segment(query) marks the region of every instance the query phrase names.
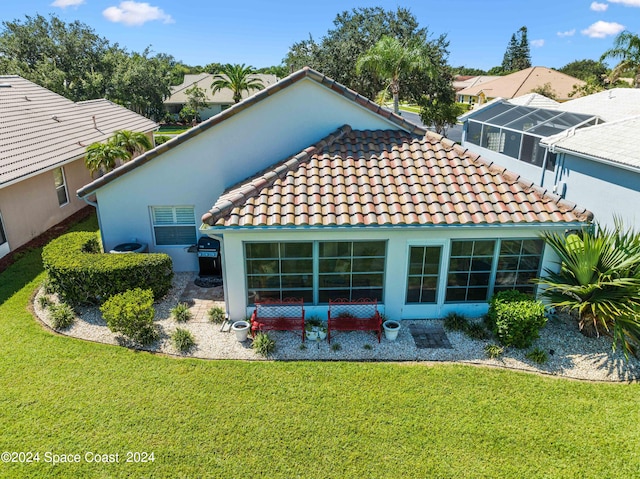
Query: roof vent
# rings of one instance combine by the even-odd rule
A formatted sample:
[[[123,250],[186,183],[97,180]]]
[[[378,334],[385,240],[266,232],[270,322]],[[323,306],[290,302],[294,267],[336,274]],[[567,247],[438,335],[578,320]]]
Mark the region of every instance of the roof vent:
[[[25,95],[24,98],[26,101],[32,101],[28,98],[29,97]]]
[[[57,122],[58,122],[62,121],[56,116],[54,115],[50,118],[53,120]]]

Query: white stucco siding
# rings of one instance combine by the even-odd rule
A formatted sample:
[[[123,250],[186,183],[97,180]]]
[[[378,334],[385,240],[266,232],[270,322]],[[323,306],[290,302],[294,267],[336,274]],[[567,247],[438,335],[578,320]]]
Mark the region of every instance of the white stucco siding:
[[[109,183],[96,192],[104,244],[107,250],[133,238],[149,244],[151,251],[170,253],[177,271],[198,270],[196,254],[186,252],[184,247],[154,247],[149,206],[194,206],[198,226],[202,215],[208,211],[225,189],[271,165],[299,152],[322,139],[342,125],[349,124],[355,129],[398,129],[396,125],[312,80],[303,79],[242,111]]]
[[[614,227],[614,217],[621,217],[626,227],[633,227],[637,230],[640,223],[640,172],[631,170],[568,154],[564,154],[558,159],[562,161],[559,181],[565,194],[565,198],[589,210],[594,213],[594,220],[602,225]]]
[[[445,292],[451,239],[494,239],[539,238],[540,229],[533,227],[503,227],[481,227],[403,228],[389,229],[381,228],[290,231],[282,230],[255,230],[251,231],[233,230],[220,231],[223,235],[223,266],[225,277],[225,292],[228,310],[232,319],[242,319],[251,313],[252,309],[247,305],[247,291],[245,275],[245,260],[244,243],[260,241],[278,242],[293,241],[372,241],[379,240],[387,242],[383,303],[380,308],[389,318],[416,319],[439,318],[454,310],[476,318],[486,313],[488,306],[486,302],[474,303],[445,303]],[[409,247],[420,245],[442,245],[442,251],[439,275],[437,304],[405,304],[408,272]],[[307,315],[316,314],[325,316],[327,312],[327,305],[305,305]],[[553,252],[546,247],[542,267],[555,269]]]

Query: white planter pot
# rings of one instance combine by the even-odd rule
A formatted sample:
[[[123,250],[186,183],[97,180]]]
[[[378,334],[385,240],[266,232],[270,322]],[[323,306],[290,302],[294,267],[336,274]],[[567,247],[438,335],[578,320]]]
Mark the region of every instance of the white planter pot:
[[[400,329],[400,324],[398,321],[388,320],[383,323],[384,330],[386,339],[390,341],[395,341],[397,337],[398,333]]]
[[[310,341],[314,341],[318,339],[318,332],[314,330],[309,331],[307,330],[305,334],[305,338]]]
[[[235,332],[236,338],[239,342],[243,342],[247,340],[250,327],[249,322],[245,321],[237,321],[233,323],[231,329]]]
[[[319,340],[325,340],[327,336],[327,332],[321,330],[317,332]]]

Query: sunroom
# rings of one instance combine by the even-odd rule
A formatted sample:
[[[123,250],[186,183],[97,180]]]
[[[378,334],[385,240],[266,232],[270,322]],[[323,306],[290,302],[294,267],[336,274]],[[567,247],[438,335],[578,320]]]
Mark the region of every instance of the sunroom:
[[[392,318],[437,318],[452,310],[481,315],[487,310],[487,301],[495,291],[515,288],[535,295],[535,286],[531,281],[545,267],[551,267],[553,259],[540,238],[542,231],[561,231],[586,225],[591,214],[530,184],[520,183],[514,174],[487,163],[456,145],[441,143],[438,136],[419,137],[400,131],[352,131],[347,125],[312,148],[228,190],[203,217],[202,233],[221,240],[226,303],[232,319],[245,317],[255,303],[266,299],[303,298],[308,314],[325,314],[330,299],[376,299],[385,313]]]

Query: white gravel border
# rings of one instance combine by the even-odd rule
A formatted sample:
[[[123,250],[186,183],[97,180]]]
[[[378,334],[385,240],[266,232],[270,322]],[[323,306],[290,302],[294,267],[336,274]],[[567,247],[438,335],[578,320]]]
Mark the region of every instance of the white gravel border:
[[[526,350],[508,349],[500,359],[488,359],[484,352],[485,345],[495,341],[472,340],[462,333],[446,331],[453,349],[418,349],[409,331],[410,321],[402,321],[401,331],[395,341],[387,341],[383,336],[380,344],[372,332],[335,332],[330,345],[325,341],[302,343],[300,336],[290,332],[269,332],[276,343],[276,351],[268,359],[256,354],[251,347],[251,339],[242,343],[237,341],[233,332],[221,332],[221,325],[211,323],[205,318],[196,318],[184,323],[177,323],[170,316],[170,311],[178,302],[184,288],[194,277],[189,273],[175,273],[171,290],[163,300],[154,304],[156,312],[155,322],[160,332],[160,339],[150,347],[138,348],[148,351],[178,356],[207,359],[274,360],[399,361],[428,361],[466,363],[535,372],[576,379],[598,381],[636,381],[640,379],[640,360],[632,357],[627,362],[620,351],[612,352],[610,338],[588,338],[579,333],[575,324],[569,319],[551,319],[542,330],[540,338],[532,345],[549,353],[549,361],[540,366],[525,357]],[[130,347],[136,346],[108,329],[97,307],[83,307],[76,310],[77,318],[71,327],[57,333],[86,340]],[[194,335],[196,346],[187,354],[181,354],[171,345],[170,334],[178,327],[189,330]],[[40,297],[45,294],[41,288],[34,297],[33,308],[37,317],[47,326],[53,330],[48,311],[40,307]],[[56,295],[48,295],[53,302],[58,302]]]

